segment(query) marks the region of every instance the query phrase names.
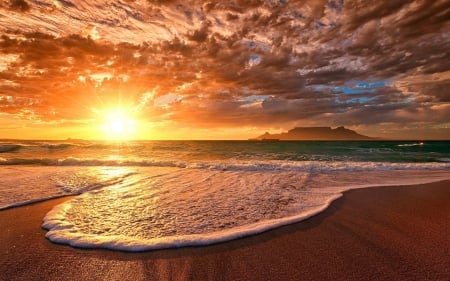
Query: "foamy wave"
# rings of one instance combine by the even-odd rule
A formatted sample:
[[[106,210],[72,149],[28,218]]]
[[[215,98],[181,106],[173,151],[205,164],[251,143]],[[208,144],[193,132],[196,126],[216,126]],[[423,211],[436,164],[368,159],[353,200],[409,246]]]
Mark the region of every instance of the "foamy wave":
[[[445,169],[450,168],[450,163],[439,163],[435,162],[427,163],[399,163],[377,162],[356,162],[334,161],[281,161],[271,160],[273,161],[255,162],[245,162],[223,163],[198,163],[187,165],[190,168],[203,168],[217,170],[248,171],[303,171],[307,172],[334,171],[377,171],[400,170],[406,170]]]
[[[303,220],[324,210],[346,190],[372,186],[414,184],[431,182],[450,178],[449,171],[400,171],[378,172],[334,172],[326,174],[322,173],[276,172],[237,172],[227,171],[223,172],[191,169],[175,169],[170,173],[149,178],[143,174],[137,175],[132,185],[123,186],[119,188],[112,186],[86,193],[56,207],[45,216],[42,226],[49,230],[45,236],[52,241],[85,248],[103,248],[126,251],[140,251],[187,246],[207,245],[239,238]]]
[[[2,168],[0,171],[0,210],[7,208],[19,206],[68,195],[77,195],[92,190],[112,185],[119,185],[125,181],[135,173],[134,169],[110,167],[60,167],[56,169],[52,167],[32,166],[22,166],[11,168]]]
[[[31,165],[54,166],[108,166],[119,167],[123,166],[128,167],[167,167],[188,168],[218,170],[243,171],[341,171],[396,170],[445,169],[450,168],[450,163],[443,158],[441,162],[409,163],[373,162],[337,161],[292,161],[278,160],[256,161],[227,160],[219,161],[186,161],[152,160],[102,159],[104,160],[92,159],[79,159],[70,157],[63,159],[12,159],[0,158],[0,165]]]
[[[269,220],[225,230],[202,234],[176,235],[150,239],[116,235],[81,234],[74,231],[74,225],[70,222],[66,221],[65,214],[71,210],[71,203],[62,204],[55,207],[47,214],[43,221],[42,227],[49,230],[45,236],[50,240],[56,243],[65,244],[81,248],[103,248],[113,250],[132,252],[138,252],[162,249],[195,246],[205,246],[237,239],[248,236],[258,234],[279,227],[302,221],[311,217],[325,210],[335,199],[340,198],[343,194],[335,194],[324,200],[323,204],[310,209],[302,213],[292,216]]]
[[[54,242],[70,244],[79,247],[98,247],[131,251],[138,251],[183,246],[206,245],[261,232],[275,227],[302,220],[326,208],[331,201],[341,195],[335,192],[315,192],[307,187],[310,173],[284,172],[271,172],[219,171],[192,169],[176,169],[169,173],[148,177],[149,173],[153,173],[153,169],[145,169],[131,178],[132,184],[119,188],[112,186],[85,193],[66,203],[56,207],[44,218],[43,227],[50,230],[45,236]]]
[[[106,159],[102,160],[92,159],[79,159],[70,157],[65,159],[39,158],[24,158],[26,159],[16,158],[8,159],[4,158],[0,158],[0,165],[30,165],[53,166],[119,166],[127,166],[146,167],[150,166],[163,167],[185,167],[189,165],[188,163],[179,162],[175,161],[163,161],[143,160],[139,161],[133,160],[126,160]]]
[[[409,143],[396,145],[399,147],[409,147],[420,146],[424,146],[424,143],[422,142],[418,142],[420,143]]]

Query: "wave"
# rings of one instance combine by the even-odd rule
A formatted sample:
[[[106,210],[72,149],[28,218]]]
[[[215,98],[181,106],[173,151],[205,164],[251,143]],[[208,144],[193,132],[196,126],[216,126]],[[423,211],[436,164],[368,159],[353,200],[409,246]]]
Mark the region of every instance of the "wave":
[[[305,220],[327,209],[332,202],[342,196],[341,192],[325,198],[323,203],[308,210],[291,216],[268,220],[220,231],[209,233],[167,236],[159,238],[139,238],[123,235],[95,235],[83,233],[75,229],[72,222],[68,221],[65,216],[71,207],[70,203],[62,204],[55,206],[43,219],[42,227],[49,231],[44,236],[55,243],[66,244],[81,248],[102,248],[130,252],[138,252],[162,249],[173,248],[199,246],[207,246],[261,233],[276,228]]]
[[[81,159],[69,157],[64,159],[36,158],[26,159],[14,158],[10,159],[0,158],[0,165],[28,165],[51,166],[101,166],[124,167],[170,167],[183,168],[204,169],[224,171],[358,171],[377,170],[381,171],[386,170],[402,170],[406,169],[410,170],[431,169],[446,169],[450,168],[450,163],[444,159],[434,162],[410,162],[406,163],[380,162],[333,161],[289,161],[285,160],[247,161],[242,160],[206,161],[181,161],[159,160],[150,160],[144,159],[138,160],[108,159]]]
[[[81,193],[114,185],[118,186],[134,175],[136,169],[132,168],[112,167],[57,167],[59,168],[49,167],[21,166],[10,169],[6,168],[0,169],[0,210],[46,200],[63,196],[83,194]]]
[[[6,143],[0,144],[0,153],[12,152],[22,150],[32,149],[35,154],[40,150],[44,150],[42,152],[50,151],[54,151],[56,150],[61,151],[69,149],[77,148],[81,149],[80,152],[84,149],[89,151],[96,150],[100,151],[103,150],[112,150],[123,147],[135,148],[136,149],[142,147],[136,144],[119,146],[115,144],[106,144],[91,142],[76,143],[68,142],[60,143],[44,142],[28,141],[30,142],[18,143],[14,144],[10,143]]]
[[[49,149],[66,149],[72,147],[78,147],[79,145],[68,143],[61,143],[57,144],[46,144],[42,146]]]
[[[0,153],[1,153],[11,152],[16,151],[23,147],[22,146],[17,144],[0,144]]]
[[[42,227],[48,230],[46,237],[54,242],[85,248],[103,248],[133,252],[187,246],[205,246],[263,232],[274,228],[304,220],[324,210],[345,191],[358,188],[412,184],[420,184],[449,179],[450,174],[446,172],[401,171],[356,173],[328,173],[327,177],[323,177],[325,173],[313,174],[309,173],[285,172],[275,173],[267,172],[220,172],[200,170],[173,171],[150,179],[136,174],[142,180],[136,180],[130,185],[124,185],[120,187],[108,187],[85,193],[55,207],[44,217]]]
[[[420,143],[409,143],[396,145],[399,147],[411,147],[418,146],[422,146],[426,145],[422,142],[418,142]]]
[[[0,144],[0,153],[3,152],[10,152],[15,151],[26,148],[38,148],[54,150],[59,149],[65,149],[73,147],[80,147],[82,146],[78,144],[68,143],[58,143],[36,142],[27,142],[29,143],[10,144],[6,143],[4,144]]]

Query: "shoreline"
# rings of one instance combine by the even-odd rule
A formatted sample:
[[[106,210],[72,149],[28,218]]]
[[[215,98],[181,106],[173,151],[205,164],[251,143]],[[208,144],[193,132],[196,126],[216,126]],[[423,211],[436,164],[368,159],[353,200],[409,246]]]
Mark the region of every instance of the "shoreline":
[[[450,180],[410,186],[376,187],[363,188],[347,191],[324,211],[306,220],[274,229],[255,235],[213,245],[200,247],[191,247],[134,253],[95,249],[81,249],[53,243],[45,238],[46,231],[41,228],[42,219],[52,207],[69,199],[64,197],[0,211],[0,225],[4,228],[0,235],[0,250],[4,257],[0,263],[0,275],[7,280],[163,280],[169,279],[178,280],[331,280],[405,280],[422,279],[445,280],[450,278],[450,257],[444,245],[450,245],[450,225]]]

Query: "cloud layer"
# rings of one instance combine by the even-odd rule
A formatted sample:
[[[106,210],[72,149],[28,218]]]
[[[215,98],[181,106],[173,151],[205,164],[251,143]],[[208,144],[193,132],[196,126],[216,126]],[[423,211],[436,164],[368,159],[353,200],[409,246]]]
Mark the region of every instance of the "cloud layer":
[[[67,1],[22,1],[0,1],[0,28],[2,36],[0,40],[0,112],[20,119],[44,122],[86,120],[99,108],[119,103],[134,108],[141,118],[196,128],[220,128],[249,127],[265,129],[289,127],[295,125],[343,125],[359,128],[364,132],[374,130],[388,136],[396,131],[435,130],[437,136],[450,136],[450,21],[450,3],[444,0],[428,1],[307,0],[197,1]]]

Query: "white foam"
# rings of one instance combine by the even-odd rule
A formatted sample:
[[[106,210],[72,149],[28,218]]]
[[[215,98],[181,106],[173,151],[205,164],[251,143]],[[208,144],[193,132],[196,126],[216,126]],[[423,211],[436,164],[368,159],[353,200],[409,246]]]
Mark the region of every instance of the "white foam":
[[[26,166],[8,166],[0,169],[0,210],[7,208],[18,206],[69,195],[76,195],[90,190],[99,188],[110,185],[117,185],[123,183],[128,177],[134,173],[134,168],[98,167],[58,167],[56,170],[54,167]],[[162,172],[162,169],[153,169],[154,173]]]
[[[422,146],[425,144],[422,142],[418,142],[420,143],[409,143],[396,145],[399,147],[409,147],[418,146]]]
[[[450,164],[448,161],[438,162],[396,163],[384,162],[366,162],[344,161],[298,161],[276,160],[246,160],[200,161],[187,161],[148,159],[109,159],[111,158],[98,159],[67,157],[62,159],[46,158],[0,158],[0,165],[36,165],[53,166],[76,167],[95,167],[99,166],[114,167],[168,167],[187,168],[217,170],[248,171],[272,171],[276,170],[291,171],[369,171],[378,170],[382,171],[389,170],[435,170],[450,169]],[[449,159],[441,158],[444,160]]]
[[[70,207],[70,204],[56,206],[46,217],[42,226],[50,231],[46,235],[47,238],[56,243],[66,244],[77,247],[84,248],[103,248],[115,250],[135,252],[161,249],[168,248],[174,248],[192,246],[204,246],[236,239],[264,232],[279,227],[301,221],[311,217],[325,210],[333,201],[342,195],[337,193],[334,197],[330,197],[324,204],[297,215],[264,221],[248,225],[241,226],[221,231],[211,233],[181,235],[175,235],[148,239],[132,237],[120,235],[96,235],[88,234],[81,235],[74,230],[74,226],[66,221],[63,216]]]
[[[426,183],[450,178],[450,171],[416,170],[380,170],[351,172],[338,170],[325,172],[271,171],[224,171],[201,169],[174,169],[169,173],[155,174],[151,172],[153,168],[144,168],[127,178],[127,182],[120,185],[112,185],[85,193],[67,202],[57,206],[44,217],[43,227],[49,230],[46,237],[55,242],[90,248],[105,248],[126,251],[139,251],[186,246],[208,245],[262,232],[277,227],[306,219],[326,209],[332,201],[341,196],[343,192],[350,189],[374,186]]]

